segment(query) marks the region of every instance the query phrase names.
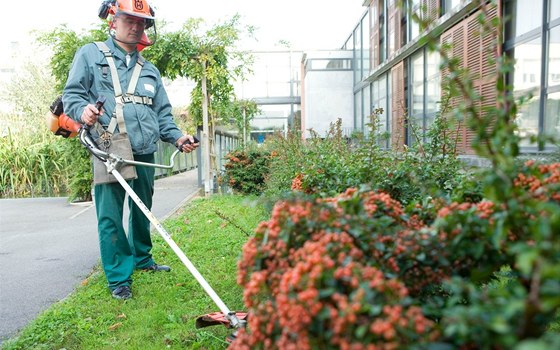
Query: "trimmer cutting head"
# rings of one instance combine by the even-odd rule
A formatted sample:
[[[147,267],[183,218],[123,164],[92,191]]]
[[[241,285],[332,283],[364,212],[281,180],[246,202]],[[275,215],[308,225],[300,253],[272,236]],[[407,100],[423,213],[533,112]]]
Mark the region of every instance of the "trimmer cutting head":
[[[248,314],[245,312],[232,312],[227,315],[221,312],[215,312],[209,314],[203,315],[198,317],[195,322],[196,328],[202,328],[217,325],[223,325],[227,328],[233,328],[236,330],[226,338],[226,341],[231,342],[237,337],[237,333],[240,328],[245,328],[247,322],[247,318]]]

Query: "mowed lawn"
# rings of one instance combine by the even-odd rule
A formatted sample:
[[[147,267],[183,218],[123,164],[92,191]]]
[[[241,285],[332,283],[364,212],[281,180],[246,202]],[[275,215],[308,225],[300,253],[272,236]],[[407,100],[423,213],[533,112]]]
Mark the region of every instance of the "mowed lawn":
[[[222,326],[195,329],[195,321],[198,316],[219,310],[214,303],[167,244],[154,229],[154,258],[158,263],[171,265],[171,273],[136,272],[133,276],[133,298],[126,301],[112,299],[106,285],[105,275],[99,265],[94,268],[91,274],[68,298],[55,304],[20,332],[19,336],[4,342],[2,349],[221,349],[227,348],[226,336],[232,332]],[[175,215],[167,219],[162,224],[182,250],[229,308],[235,310],[243,310],[242,289],[236,282],[238,261],[244,244],[253,233],[259,222],[266,220],[268,215],[263,205],[254,198],[232,195],[215,195],[208,198],[198,198],[191,201]]]

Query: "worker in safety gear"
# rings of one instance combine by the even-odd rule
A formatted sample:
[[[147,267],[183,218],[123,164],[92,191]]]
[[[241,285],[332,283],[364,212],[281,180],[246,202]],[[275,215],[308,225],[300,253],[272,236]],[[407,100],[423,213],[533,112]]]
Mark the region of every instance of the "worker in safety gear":
[[[145,31],[149,27],[155,27],[154,11],[145,0],[106,0],[101,6],[99,15],[103,18],[111,17],[109,38],[102,43],[89,43],[80,48],[75,55],[63,94],[64,111],[69,116],[82,124],[107,126],[118,111],[120,104],[135,161],[154,163],[156,144],[160,139],[177,146],[184,152],[193,152],[198,146],[193,137],[182,132],[177,126],[171,113],[172,108],[162,82],[160,73],[154,65],[144,60],[139,51],[152,44],[155,39],[148,38]],[[155,264],[151,252],[150,222],[140,209],[129,198],[128,238],[123,227],[123,206],[126,193],[119,182],[94,185],[94,194],[102,265],[113,297],[119,299],[127,299],[132,297],[131,284],[133,271],[137,269],[151,271],[171,271],[168,266]],[[154,167],[136,166],[137,178],[127,181],[146,206],[151,209],[154,189]],[[107,97],[104,106],[98,110],[94,104],[100,95]],[[130,80],[137,80],[133,93],[126,93]],[[120,83],[123,96],[115,96],[115,85]],[[132,76],[137,63],[141,66],[137,77]],[[112,73],[111,60],[116,72]],[[93,126],[90,132],[95,133]]]

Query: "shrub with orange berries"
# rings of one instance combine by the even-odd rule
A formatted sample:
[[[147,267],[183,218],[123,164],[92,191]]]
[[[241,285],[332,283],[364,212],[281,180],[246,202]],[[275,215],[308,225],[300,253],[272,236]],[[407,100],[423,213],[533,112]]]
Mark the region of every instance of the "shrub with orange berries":
[[[506,348],[527,338],[545,336],[547,327],[556,319],[559,305],[560,271],[550,269],[560,266],[560,238],[560,204],[558,200],[559,165],[526,164],[515,177],[516,203],[497,203],[490,200],[447,204],[442,200],[432,201],[426,211],[437,214],[432,219],[423,221],[421,204],[406,208],[387,194],[379,191],[350,189],[335,197],[316,199],[296,191],[293,197],[277,202],[269,221],[261,223],[245,246],[239,265],[238,283],[244,287],[244,302],[250,314],[248,327],[229,348],[234,349],[396,349],[444,345],[453,348]],[[501,334],[496,328],[497,321],[513,334]],[[542,235],[535,234],[534,226],[540,226]],[[504,266],[510,267],[507,272],[500,272]],[[512,303],[505,307],[504,299]]]

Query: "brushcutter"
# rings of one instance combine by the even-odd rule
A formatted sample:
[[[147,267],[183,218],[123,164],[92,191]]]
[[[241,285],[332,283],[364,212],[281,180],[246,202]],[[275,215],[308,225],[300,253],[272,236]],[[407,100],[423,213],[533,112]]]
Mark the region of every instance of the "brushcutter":
[[[221,311],[201,316],[196,321],[196,327],[199,328],[215,325],[223,325],[229,328],[233,328],[234,332],[227,338],[228,342],[234,340],[237,335],[239,329],[246,327],[247,314],[243,312],[235,312],[230,310],[221,299],[175,242],[153,214],[142,201],[119,172],[119,168],[125,164],[153,167],[168,169],[172,169],[174,165],[174,158],[180,152],[184,144],[179,146],[171,156],[170,165],[154,164],[125,159],[115,154],[102,151],[94,141],[89,131],[89,127],[84,125],[79,129],[78,134],[79,140],[93,156],[104,162],[108,172],[114,176],[130,197],[136,204],[154,226],[157,231],[178,257],[181,261],[220,310]],[[99,108],[103,105],[98,102]],[[195,143],[199,142],[195,137]]]

